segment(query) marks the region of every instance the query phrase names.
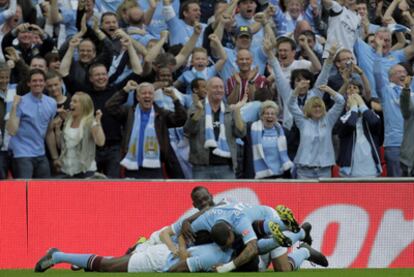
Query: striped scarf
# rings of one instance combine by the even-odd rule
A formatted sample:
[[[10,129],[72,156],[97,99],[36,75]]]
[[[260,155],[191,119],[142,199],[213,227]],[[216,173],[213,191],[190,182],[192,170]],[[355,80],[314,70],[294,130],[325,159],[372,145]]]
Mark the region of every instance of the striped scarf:
[[[220,129],[218,141],[216,141],[213,126],[213,117],[211,107],[209,103],[207,96],[205,99],[205,141],[204,148],[211,148],[209,147],[216,148],[213,150],[213,154],[225,158],[230,158],[231,156],[225,133],[224,116],[225,106],[223,102],[220,103],[220,113],[219,117],[220,123]]]
[[[155,129],[154,122],[155,116],[154,107],[152,107],[149,120],[145,128],[144,132],[143,149],[139,149],[139,144],[138,146],[141,124],[141,111],[138,104],[135,111],[134,118],[134,125],[132,131],[131,137],[129,143],[128,151],[126,157],[121,161],[121,165],[130,170],[139,170],[138,160],[138,156],[139,151],[143,151],[143,156],[142,167],[147,168],[161,168],[160,157],[160,151]]]
[[[263,125],[262,121],[258,120],[251,125],[251,133],[253,156],[253,160],[255,172],[255,178],[258,179],[268,177],[274,175],[274,173],[268,165],[264,152],[262,143]],[[282,127],[279,123],[275,123],[275,127],[278,134],[277,140],[277,144],[282,166],[281,169],[283,171],[289,170],[293,165],[288,156],[287,151],[287,144],[285,135]]]

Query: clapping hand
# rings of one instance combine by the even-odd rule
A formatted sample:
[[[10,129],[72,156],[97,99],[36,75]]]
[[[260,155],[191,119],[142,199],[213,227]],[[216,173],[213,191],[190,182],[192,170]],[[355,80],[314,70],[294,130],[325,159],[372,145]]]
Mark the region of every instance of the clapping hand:
[[[133,80],[129,80],[126,85],[125,85],[123,89],[124,91],[124,92],[128,93],[132,91],[137,89],[138,88],[138,84]]]

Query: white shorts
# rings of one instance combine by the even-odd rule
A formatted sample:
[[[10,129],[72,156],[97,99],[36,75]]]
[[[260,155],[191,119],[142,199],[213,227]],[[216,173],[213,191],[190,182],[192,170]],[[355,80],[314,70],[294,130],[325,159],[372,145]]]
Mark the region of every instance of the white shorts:
[[[128,262],[128,272],[162,272],[166,264],[168,256],[171,253],[165,244],[159,244],[157,245],[149,245],[144,249],[140,249],[143,251],[134,251]]]
[[[284,247],[277,247],[270,252],[259,256],[259,271],[266,271],[270,264],[272,259],[278,258],[288,252],[288,248]]]

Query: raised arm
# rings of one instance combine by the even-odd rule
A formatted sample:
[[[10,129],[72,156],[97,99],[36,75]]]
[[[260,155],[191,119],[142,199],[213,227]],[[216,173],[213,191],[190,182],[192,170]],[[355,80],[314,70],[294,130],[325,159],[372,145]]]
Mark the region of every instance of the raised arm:
[[[197,133],[199,129],[199,120],[202,120],[204,117],[204,107],[202,103],[199,99],[194,93],[193,95],[193,106],[190,108],[189,115],[186,122],[184,126],[184,133],[190,136],[191,136]]]
[[[332,68],[334,59],[337,51],[337,45],[333,43],[330,49],[328,49],[329,57],[325,60],[323,64],[322,69],[316,80],[314,85],[314,89],[318,91],[320,86],[328,83],[330,72]]]
[[[103,146],[105,143],[105,136],[101,123],[102,114],[101,110],[98,109],[96,112],[94,124],[93,122],[91,129],[92,136],[96,145],[99,146]]]
[[[193,33],[190,38],[175,58],[176,60],[176,65],[173,70],[176,70],[186,63],[189,57],[195,46],[198,39],[201,34],[202,30],[202,26],[200,23],[196,23],[193,28],[194,29]]]
[[[149,6],[149,7],[145,13],[144,14],[144,24],[146,25],[150,25],[151,22],[155,11],[158,4],[159,0],[148,0]]]
[[[387,85],[388,81],[383,75],[382,70],[383,72],[382,61],[379,57],[383,57],[383,40],[377,36],[375,39],[376,41],[376,50],[377,56],[375,57],[374,64],[374,78],[376,86],[376,91],[378,95],[381,100],[384,98],[383,92],[383,88]]]
[[[397,6],[398,6],[401,1],[402,0],[393,0],[389,6],[388,7],[383,16],[384,19],[390,17],[392,17],[393,14]]]
[[[276,37],[272,27],[272,18],[275,13],[276,9],[273,5],[269,5],[263,13],[257,13],[254,18],[256,21],[260,23],[264,31],[264,37],[268,39],[274,44],[276,43]]]
[[[223,46],[222,46],[221,42],[215,34],[211,34],[208,39],[212,42],[210,43],[216,45],[214,46],[217,52],[219,60],[216,61],[215,66],[216,72],[221,71],[226,61],[227,57],[226,51],[225,51]]]
[[[306,119],[305,118],[303,111],[299,108],[297,98],[301,91],[306,90],[309,88],[309,82],[311,81],[305,80],[301,80],[296,86],[296,87],[292,94],[289,98],[288,101],[288,108],[293,117],[298,128],[301,129],[303,126]]]
[[[167,41],[169,32],[165,30],[160,32],[160,38],[147,53],[147,54],[144,59],[146,63],[150,63],[152,64],[155,60],[157,56],[161,53],[161,50],[163,46]]]
[[[141,43],[134,39],[131,39],[131,42],[136,51],[140,54],[145,57],[147,55],[148,51],[145,46],[141,44]]]
[[[126,47],[129,56],[129,60],[131,64],[132,71],[136,74],[139,75],[141,74],[143,70],[142,71],[141,61],[136,52],[134,47],[133,46],[131,41],[132,41],[131,37],[127,34],[121,29],[119,29],[114,32],[115,37],[120,38],[123,47]]]
[[[411,43],[405,49],[404,47],[404,52],[406,56],[406,59],[409,60],[413,57],[414,57],[414,19],[411,15],[409,11],[405,11],[404,13],[403,11],[403,15],[409,23],[409,24],[411,31],[410,36],[411,34]]]
[[[239,134],[245,134],[246,132],[246,125],[242,118],[241,113],[241,109],[246,103],[248,99],[248,92],[246,92],[241,100],[235,105],[234,104],[233,114],[235,126]],[[241,137],[240,135],[238,136],[236,134],[236,137]]]
[[[50,0],[50,23],[52,24],[56,24],[62,21],[63,18],[59,11],[58,4],[58,0]]]
[[[174,235],[176,235],[170,225],[169,227],[163,228],[163,229],[160,233],[160,239],[168,248],[174,256],[178,256],[179,251],[177,245],[172,241],[171,237]]]
[[[15,95],[13,100],[12,107],[10,113],[9,119],[6,124],[6,128],[9,134],[12,136],[16,135],[19,127],[20,122],[20,118],[18,117],[17,116],[17,109],[19,104],[21,100],[21,97],[17,95]]]
[[[268,56],[269,63],[273,70],[275,80],[275,84],[278,92],[281,96],[284,103],[287,103],[289,98],[291,94],[292,88],[291,88],[289,83],[284,76],[279,62],[275,56],[274,52],[273,51],[273,45],[270,40],[265,38],[263,44],[264,53]]]
[[[335,102],[334,106],[328,111],[326,116],[329,123],[332,127],[335,124],[342,112],[345,104],[345,100],[344,97],[326,85],[321,85],[320,90],[326,93],[328,93]]]
[[[321,68],[321,64],[318,58],[307,42],[307,39],[305,35],[300,35],[299,38],[299,44],[304,51],[310,62],[312,63],[311,68],[310,70],[315,73],[316,73],[320,72]]]
[[[128,93],[135,93],[137,88],[138,88],[138,84],[134,81],[133,80],[129,80],[125,86],[124,87],[124,88],[117,92],[109,98],[105,104],[105,107],[110,114],[114,116],[123,120],[127,119],[128,112],[128,108],[124,105],[128,98]]]
[[[366,101],[370,101],[371,99],[371,90],[370,86],[369,81],[363,70],[358,66],[356,64],[352,64],[353,68],[353,70],[352,71],[357,73],[360,77],[362,81],[363,89],[363,96]]]
[[[333,0],[322,0],[322,4],[325,9],[330,10],[333,4]]]
[[[69,75],[70,69],[72,62],[74,54],[75,49],[79,46],[80,42],[80,38],[76,37],[76,35],[70,40],[69,45],[69,46],[61,62],[59,70],[62,77],[65,77]]]

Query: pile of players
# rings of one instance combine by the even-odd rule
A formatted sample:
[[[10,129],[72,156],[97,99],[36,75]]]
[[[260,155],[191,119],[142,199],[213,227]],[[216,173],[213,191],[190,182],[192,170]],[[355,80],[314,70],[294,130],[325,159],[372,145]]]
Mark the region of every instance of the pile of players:
[[[104,257],[91,254],[75,254],[65,253],[55,248],[49,249],[44,257],[39,260],[35,267],[35,272],[43,272],[59,263],[67,263],[72,265],[72,269],[82,269],[86,271],[109,272],[199,272],[266,271],[271,262],[275,271],[293,271],[298,269],[305,260],[324,267],[328,267],[328,261],[324,255],[311,247],[312,239],[310,235],[311,224],[306,222],[299,226],[290,209],[280,205],[275,208],[259,205],[252,205],[225,199],[216,204],[207,188],[199,186],[193,189],[191,195],[194,207],[200,211],[187,218],[182,218],[173,224],[153,233],[149,240],[141,239],[121,257]],[[299,246],[288,253],[288,248],[298,242]]]

